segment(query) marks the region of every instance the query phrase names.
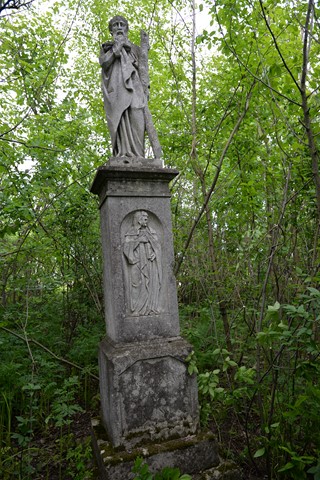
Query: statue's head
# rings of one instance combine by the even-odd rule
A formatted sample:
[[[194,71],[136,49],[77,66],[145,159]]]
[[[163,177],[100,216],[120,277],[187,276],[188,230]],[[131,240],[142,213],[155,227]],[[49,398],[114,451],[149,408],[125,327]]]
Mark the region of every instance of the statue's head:
[[[148,224],[148,216],[147,212],[143,211],[136,211],[133,217],[133,222],[132,222],[134,227],[138,228],[142,227],[146,227]]]
[[[127,35],[129,29],[128,22],[124,17],[120,16],[114,16],[109,22],[109,30],[110,32],[113,36],[114,37],[118,35]]]

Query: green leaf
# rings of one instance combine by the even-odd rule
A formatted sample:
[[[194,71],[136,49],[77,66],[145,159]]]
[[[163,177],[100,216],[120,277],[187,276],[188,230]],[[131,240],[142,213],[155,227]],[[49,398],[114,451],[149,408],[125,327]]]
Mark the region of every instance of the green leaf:
[[[216,390],[215,391],[218,393],[222,393],[226,390],[222,387],[218,387],[214,389]]]
[[[277,428],[280,424],[280,422],[276,422],[278,423],[274,423],[269,426],[272,428]]]
[[[277,312],[280,308],[281,306],[279,302],[277,300],[274,305],[270,306],[268,306],[268,311],[271,312]]]
[[[215,393],[216,393],[215,389],[210,387],[209,389],[209,393],[212,398],[215,398]]]
[[[307,291],[308,289],[312,295],[320,298],[320,291],[312,287],[307,287]]]
[[[221,354],[221,352],[222,352],[220,348],[215,349],[212,353],[212,355],[216,356],[217,355]]]
[[[283,472],[289,470],[290,470],[296,466],[291,462],[287,462],[289,463],[285,464],[285,466],[279,469],[278,468],[278,472]]]
[[[265,453],[265,449],[264,447],[260,449],[255,452],[254,457],[254,458],[258,458],[263,456]]]

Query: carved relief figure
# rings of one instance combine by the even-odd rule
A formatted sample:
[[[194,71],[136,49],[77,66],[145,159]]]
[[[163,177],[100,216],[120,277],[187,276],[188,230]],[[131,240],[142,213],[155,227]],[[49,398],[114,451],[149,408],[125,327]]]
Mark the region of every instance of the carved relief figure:
[[[137,46],[128,40],[128,22],[123,16],[116,16],[109,21],[109,29],[114,41],[103,43],[99,59],[102,70],[102,87],[105,111],[112,142],[113,156],[144,157],[144,145],[145,131],[147,131],[156,159],[161,157],[161,149],[148,106],[149,79],[148,72],[148,56],[149,42],[147,33],[141,30],[141,46]]]
[[[156,231],[148,226],[148,214],[144,211],[136,211],[133,216],[132,225],[124,236],[124,240],[123,251],[125,259],[125,272],[127,293],[131,315],[151,315],[159,313],[160,307],[160,292],[162,281],[162,271],[161,246]]]

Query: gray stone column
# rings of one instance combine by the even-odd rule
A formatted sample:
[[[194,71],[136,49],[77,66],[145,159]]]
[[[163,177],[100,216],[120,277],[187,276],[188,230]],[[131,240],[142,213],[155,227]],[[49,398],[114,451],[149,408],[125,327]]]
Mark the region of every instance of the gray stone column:
[[[111,164],[98,168],[91,191],[99,196],[100,204],[102,245],[104,264],[104,283],[105,313],[107,336],[100,346],[99,358],[101,403],[103,423],[114,446],[132,447],[147,441],[158,441],[185,436],[196,432],[198,424],[198,407],[196,378],[188,375],[185,360],[192,348],[180,336],[175,279],[173,275],[173,250],[169,182],[179,173],[175,170],[158,167],[115,165]]]

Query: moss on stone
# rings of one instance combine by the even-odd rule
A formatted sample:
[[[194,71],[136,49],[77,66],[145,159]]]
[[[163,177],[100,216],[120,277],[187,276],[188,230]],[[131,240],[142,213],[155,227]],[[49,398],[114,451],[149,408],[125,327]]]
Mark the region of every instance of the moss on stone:
[[[139,456],[147,459],[147,458],[160,453],[172,452],[178,450],[182,450],[193,446],[205,441],[215,441],[215,437],[213,433],[208,431],[204,431],[197,434],[181,438],[171,439],[160,443],[154,442],[147,443],[143,446],[136,447],[131,450],[127,450],[123,447],[113,447],[107,437],[106,431],[100,422],[96,421],[92,427],[94,437],[100,451],[100,454],[106,467],[109,465],[116,465],[125,462],[133,462]]]

